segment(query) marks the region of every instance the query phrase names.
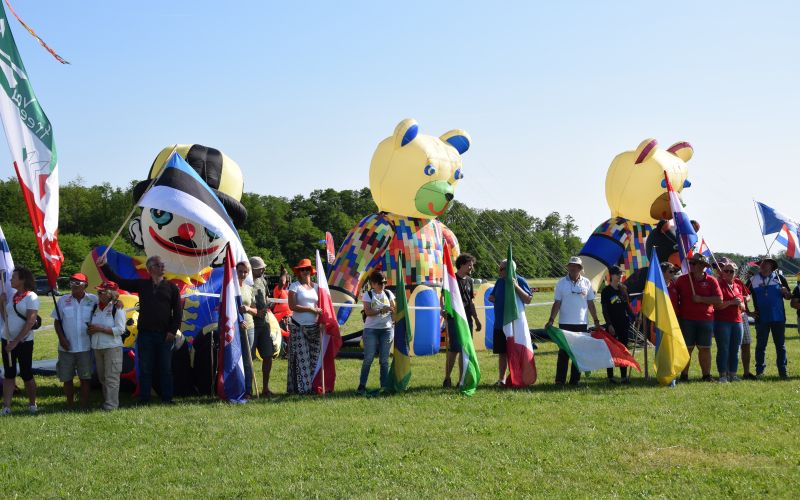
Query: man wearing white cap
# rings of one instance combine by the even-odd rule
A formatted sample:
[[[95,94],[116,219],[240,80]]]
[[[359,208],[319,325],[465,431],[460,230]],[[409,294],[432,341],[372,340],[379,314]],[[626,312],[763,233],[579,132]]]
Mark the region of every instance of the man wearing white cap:
[[[599,326],[599,320],[594,303],[595,295],[590,280],[582,275],[583,265],[580,257],[572,256],[567,265],[568,274],[556,283],[554,301],[546,328],[552,325],[557,314],[559,314],[559,329],[577,332],[588,332],[587,310],[592,316],[595,327]],[[567,369],[569,365],[569,355],[559,348],[557,364],[555,383],[561,386],[565,385]],[[581,376],[580,370],[572,363],[569,385],[577,385]]]
[[[264,274],[266,265],[262,257],[255,256],[248,258],[251,267],[254,281],[253,290],[255,305],[257,312],[253,317],[254,321],[254,342],[252,348],[252,356],[255,360],[257,350],[262,359],[262,370],[263,384],[262,397],[270,397],[272,394],[269,388],[269,384],[274,351],[267,314],[269,299],[269,292]]]

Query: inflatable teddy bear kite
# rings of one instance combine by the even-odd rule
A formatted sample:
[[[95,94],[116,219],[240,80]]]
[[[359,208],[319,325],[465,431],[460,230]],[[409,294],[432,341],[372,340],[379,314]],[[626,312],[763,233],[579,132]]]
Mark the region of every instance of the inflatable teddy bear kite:
[[[606,178],[606,199],[611,211],[611,218],[598,226],[589,238],[580,253],[584,264],[584,274],[590,279],[596,291],[609,266],[618,265],[624,269],[629,291],[635,292],[643,290],[649,264],[647,245],[655,224],[672,218],[665,178],[665,172],[677,194],[689,187],[687,162],[692,158],[693,150],[689,142],[678,142],[665,150],[659,148],[656,139],[645,139],[635,150],[623,152],[615,157],[608,170]],[[657,247],[659,259],[664,260],[674,252],[673,245]]]
[[[438,293],[433,289],[442,286],[443,272],[443,240],[447,241],[455,258],[458,254],[458,242],[453,233],[435,218],[447,210],[454,197],[455,187],[463,176],[461,156],[470,147],[470,138],[465,131],[456,129],[437,137],[419,134],[417,121],[406,118],[398,124],[393,134],[379,144],[372,158],[370,169],[370,190],[379,212],[365,217],[350,231],[337,253],[329,278],[329,285],[335,302],[354,303],[372,270],[380,269],[386,272],[389,287],[395,285],[398,256],[402,253],[402,273],[408,295],[408,306],[425,307],[429,309],[410,309],[413,354],[422,355],[437,354],[440,348],[440,321]],[[351,308],[344,307],[339,310],[339,320],[342,324],[350,314]]]

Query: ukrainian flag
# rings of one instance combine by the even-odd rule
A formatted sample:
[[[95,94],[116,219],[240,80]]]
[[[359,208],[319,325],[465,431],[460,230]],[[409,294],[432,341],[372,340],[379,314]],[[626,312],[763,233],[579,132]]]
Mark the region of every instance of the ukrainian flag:
[[[689,362],[689,354],[670,300],[666,282],[661,271],[655,247],[651,256],[648,277],[644,291],[642,309],[645,316],[653,323],[655,332],[655,347],[656,351],[655,360],[656,378],[661,385],[668,385],[676,378]]]
[[[397,256],[396,284],[395,295],[396,307],[394,333],[394,349],[392,362],[389,373],[389,387],[394,392],[401,392],[407,389],[411,376],[410,348],[412,337],[412,333],[406,295],[405,282],[403,275],[404,265],[402,251]]]

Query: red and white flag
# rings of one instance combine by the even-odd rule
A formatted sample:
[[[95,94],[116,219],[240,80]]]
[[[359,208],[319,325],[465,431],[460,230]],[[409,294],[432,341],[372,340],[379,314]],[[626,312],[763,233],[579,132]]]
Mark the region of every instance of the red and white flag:
[[[316,256],[316,272],[318,283],[318,305],[322,311],[318,321],[320,326],[321,342],[320,354],[317,361],[312,382],[312,389],[319,394],[333,392],[336,375],[335,359],[342,345],[342,340],[326,277],[325,270],[318,250]]]
[[[38,102],[19,54],[4,11],[0,4],[0,93],[0,114],[15,168],[33,227],[42,261],[50,286],[54,288],[64,259],[57,240],[59,209],[59,189],[57,156],[51,124]]]

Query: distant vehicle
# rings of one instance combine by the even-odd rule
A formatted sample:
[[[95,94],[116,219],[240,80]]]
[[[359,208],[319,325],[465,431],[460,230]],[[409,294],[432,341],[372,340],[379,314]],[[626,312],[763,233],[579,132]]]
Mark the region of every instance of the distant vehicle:
[[[48,295],[52,292],[47,278],[48,277],[40,276],[35,279],[37,295]],[[60,289],[69,289],[69,277],[59,277],[57,280],[57,286],[53,291],[56,296],[60,296],[64,294]]]

